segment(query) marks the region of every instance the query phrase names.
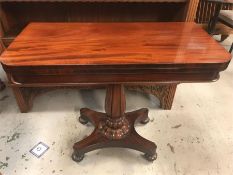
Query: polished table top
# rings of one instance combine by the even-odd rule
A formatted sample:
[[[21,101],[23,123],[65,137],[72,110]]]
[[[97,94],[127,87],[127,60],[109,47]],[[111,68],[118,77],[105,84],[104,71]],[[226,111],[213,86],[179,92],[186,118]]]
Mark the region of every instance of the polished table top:
[[[29,24],[2,55],[0,58],[4,69],[8,74],[11,84],[15,85],[30,86],[42,85],[45,86],[52,86],[55,84],[64,85],[91,84],[134,83],[162,83],[201,82],[214,81],[219,78],[219,72],[226,69],[232,56],[199,26],[195,23],[175,22],[159,23],[33,23]]]
[[[195,63],[200,64],[207,63],[225,63],[229,62],[231,55],[204,31],[201,27],[194,23],[172,22],[168,23],[159,23],[32,23],[28,25],[3,54],[0,59],[4,65],[13,66],[32,66],[55,65],[131,65],[129,64],[137,65],[141,64],[145,65],[168,64],[190,64]]]

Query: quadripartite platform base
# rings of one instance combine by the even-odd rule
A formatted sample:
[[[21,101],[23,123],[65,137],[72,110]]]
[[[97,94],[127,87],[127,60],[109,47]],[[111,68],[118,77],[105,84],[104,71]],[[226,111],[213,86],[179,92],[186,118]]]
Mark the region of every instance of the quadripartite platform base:
[[[95,128],[91,135],[84,139],[74,144],[73,148],[74,152],[72,158],[74,161],[79,162],[84,158],[85,153],[101,148],[114,147],[128,148],[140,151],[144,153],[144,157],[149,161],[154,161],[157,157],[156,150],[157,146],[152,142],[140,136],[135,130],[134,125],[139,122],[145,124],[149,122],[148,109],[144,108],[131,112],[125,113],[125,115],[120,118],[114,120],[108,117],[106,113],[97,112],[83,107],[80,111],[81,115],[79,119],[80,123],[85,124],[89,122],[93,124]]]

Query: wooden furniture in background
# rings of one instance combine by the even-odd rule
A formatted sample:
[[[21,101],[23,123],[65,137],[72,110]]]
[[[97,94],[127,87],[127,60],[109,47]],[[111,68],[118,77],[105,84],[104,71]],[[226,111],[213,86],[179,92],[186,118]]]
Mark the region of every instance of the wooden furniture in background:
[[[208,23],[208,27],[207,30],[209,34],[214,34],[216,29],[217,22],[220,22],[229,27],[232,28],[233,25],[232,22],[233,10],[220,10],[223,8],[224,4],[233,4],[233,0],[209,0],[210,2],[214,2],[216,3],[216,7],[214,11],[214,14],[210,19]],[[218,35],[218,32],[217,33]]]
[[[196,22],[202,25],[202,26],[207,32],[208,30],[208,24],[212,17],[213,19],[217,16],[218,16],[220,10],[233,10],[233,7],[232,0],[200,0],[197,10],[195,22]],[[217,23],[216,26],[211,26],[212,29],[210,29],[209,30],[212,30],[214,28],[215,28],[215,32],[213,33],[213,31],[209,31],[209,33],[215,34],[221,34],[221,41],[225,40],[228,36],[228,35],[232,33],[232,29],[229,27],[223,24],[219,23]]]
[[[156,159],[156,144],[140,136],[134,128],[134,124],[138,122],[145,124],[149,121],[148,113],[148,109],[144,108],[130,112],[125,112],[126,100],[125,102],[124,86],[132,84],[164,83],[205,82],[216,80],[219,78],[219,72],[226,69],[231,59],[231,55],[203,30],[199,26],[194,23],[179,23],[176,22],[172,23],[31,23],[14,41],[2,55],[0,60],[7,75],[16,97],[22,100],[21,95],[20,88],[55,86],[74,86],[96,84],[107,84],[107,91],[105,103],[105,113],[97,112],[87,108],[81,109],[80,122],[84,124],[90,121],[95,127],[93,133],[89,136],[81,141],[75,143],[73,147],[74,151],[72,158],[76,161],[81,161],[86,153],[96,149],[108,147],[118,147],[129,148],[143,152],[147,160],[152,161]]]
[[[221,10],[219,15],[218,17],[218,21],[232,28],[233,28],[233,10]],[[232,2],[233,4],[233,1]]]
[[[194,21],[197,7],[199,0],[121,0],[95,0],[94,2],[91,0],[66,0],[62,1],[50,0],[1,0],[0,5],[0,26],[2,33],[0,37],[6,47],[10,46],[9,45],[28,23],[37,21],[38,22],[93,22],[141,22],[164,21]],[[129,89],[145,92],[155,95],[159,98],[161,107],[165,109],[171,109],[173,100],[175,94],[177,83],[172,84],[150,85],[143,86],[137,85],[126,87]],[[21,112],[26,112],[30,109],[30,105],[24,104],[24,108],[21,107]]]
[[[233,4],[233,0],[220,0],[222,1],[218,1],[218,4],[215,10],[214,16],[211,18],[208,24],[208,28],[207,29],[209,34],[221,34],[221,41],[224,41],[229,35],[233,33],[233,10],[220,10],[223,8],[221,8],[225,3],[232,4]],[[228,31],[227,29],[226,31],[224,27],[220,28],[219,27],[216,29],[217,22],[218,23],[224,24],[223,25],[228,27]],[[229,52],[231,53],[233,49],[233,41],[230,49]],[[217,0],[213,0],[215,1]]]
[[[225,25],[230,28],[232,29],[227,33],[223,33],[225,34],[221,36],[222,40],[226,38],[231,34],[233,33],[233,10],[221,10],[219,15],[218,18],[218,22],[219,22]],[[233,48],[233,41],[232,44],[229,50],[230,54],[232,52]],[[221,33],[221,31],[217,31],[220,33]],[[233,4],[233,1],[232,2]]]
[[[213,1],[207,0],[200,0],[198,6],[195,21],[196,22],[200,24],[208,24],[208,23],[212,17],[213,17],[215,13],[215,9],[218,8],[219,2],[220,0],[215,0],[217,1],[211,0]],[[233,10],[233,4],[229,3],[225,3],[221,6],[221,10]],[[221,0],[223,1],[225,0]]]
[[[202,24],[203,28],[210,34],[213,35],[219,35],[220,33],[221,37],[220,42],[224,41],[229,35],[233,33],[232,26],[232,21],[233,5],[233,1],[231,0],[200,0],[198,7],[195,21],[198,23]],[[229,51],[231,53],[233,49],[233,42]]]

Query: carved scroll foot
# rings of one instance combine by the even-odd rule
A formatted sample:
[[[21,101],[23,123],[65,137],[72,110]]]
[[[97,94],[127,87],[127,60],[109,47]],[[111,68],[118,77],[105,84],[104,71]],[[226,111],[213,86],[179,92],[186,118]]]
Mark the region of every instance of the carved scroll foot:
[[[135,115],[137,117],[135,122],[137,123],[146,124],[150,121],[150,119],[148,115],[149,110],[146,108],[141,108],[141,109],[131,112],[126,113],[127,118],[128,117],[132,117],[132,119]]]
[[[97,112],[88,108],[81,108],[80,111],[80,115],[79,119],[80,123],[85,124],[87,124],[89,121],[93,126],[97,127],[101,119],[102,120],[107,118],[107,115],[105,113]]]

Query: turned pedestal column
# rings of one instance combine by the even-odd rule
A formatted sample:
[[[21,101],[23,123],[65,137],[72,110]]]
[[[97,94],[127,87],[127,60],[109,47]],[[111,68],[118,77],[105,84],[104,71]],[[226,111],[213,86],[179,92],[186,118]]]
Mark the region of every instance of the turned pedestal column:
[[[126,103],[125,99],[124,86],[120,84],[114,85],[108,85],[105,103],[105,109],[106,113],[97,112],[90,109],[83,108],[79,111],[81,115],[79,119],[82,124],[90,122],[95,126],[95,128],[91,135],[84,139],[74,144],[73,148],[74,152],[72,156],[73,160],[78,162],[82,160],[85,153],[98,149],[102,148],[111,147],[119,147],[128,148],[136,150],[143,152],[146,159],[152,161],[156,159],[156,145],[152,142],[140,136],[136,131],[134,127],[135,123],[139,122],[145,125],[149,120],[148,113],[148,109],[144,108],[131,112],[126,113],[125,110]]]

